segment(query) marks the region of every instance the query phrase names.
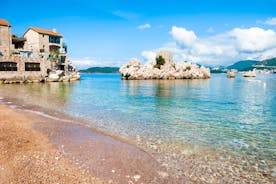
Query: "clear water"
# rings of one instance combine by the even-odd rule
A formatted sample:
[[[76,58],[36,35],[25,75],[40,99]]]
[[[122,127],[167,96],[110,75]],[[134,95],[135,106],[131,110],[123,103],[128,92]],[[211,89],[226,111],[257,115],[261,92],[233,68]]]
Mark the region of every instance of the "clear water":
[[[143,81],[121,81],[119,74],[83,74],[80,82],[72,83],[56,83],[13,85],[0,85],[0,96],[19,99],[22,103],[40,106],[87,120],[91,125],[106,131],[139,141],[143,139],[145,143],[150,139],[169,144],[186,145],[193,147],[202,147],[215,150],[229,150],[240,155],[249,155],[256,160],[265,160],[274,164],[276,160],[276,75],[259,75],[255,78],[245,78],[238,76],[233,79],[226,78],[225,74],[213,74],[211,79],[207,80]],[[269,169],[275,174],[275,168],[272,164]],[[180,146],[180,150],[186,149]]]

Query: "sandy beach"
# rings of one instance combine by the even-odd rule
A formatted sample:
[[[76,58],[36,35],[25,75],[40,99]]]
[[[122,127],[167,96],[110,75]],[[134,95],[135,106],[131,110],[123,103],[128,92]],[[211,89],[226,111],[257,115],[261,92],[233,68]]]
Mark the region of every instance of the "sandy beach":
[[[111,137],[100,134],[84,126],[59,121],[44,117],[33,113],[18,109],[13,109],[4,105],[0,104],[0,184],[13,183],[168,183],[169,179],[168,173],[165,172],[158,162],[145,152],[132,145],[119,141]]]

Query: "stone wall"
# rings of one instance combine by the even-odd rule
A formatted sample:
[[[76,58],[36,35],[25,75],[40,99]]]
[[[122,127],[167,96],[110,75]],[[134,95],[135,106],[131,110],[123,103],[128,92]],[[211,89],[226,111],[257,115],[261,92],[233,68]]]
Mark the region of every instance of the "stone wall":
[[[35,57],[38,57],[38,53],[40,52],[39,34],[38,33],[30,29],[25,33],[24,38],[26,38],[26,41],[24,47],[25,50],[32,50],[32,53],[33,51]]]
[[[9,26],[4,26],[0,25],[0,51],[1,51],[3,55],[8,57],[10,55],[11,43],[12,45],[11,36],[11,30]]]
[[[51,69],[51,61],[37,58],[32,58],[12,57],[0,57],[0,62],[13,62],[17,63],[17,71],[0,71],[0,83],[10,83],[29,82],[39,82],[45,80],[45,77],[48,75],[47,72],[48,69]],[[40,71],[25,71],[25,63],[28,62],[40,63]]]

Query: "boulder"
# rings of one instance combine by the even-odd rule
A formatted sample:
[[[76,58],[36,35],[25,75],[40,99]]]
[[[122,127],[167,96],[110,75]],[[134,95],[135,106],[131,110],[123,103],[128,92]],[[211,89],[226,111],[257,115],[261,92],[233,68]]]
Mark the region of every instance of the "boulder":
[[[57,70],[49,72],[49,74],[47,80],[47,81],[52,82],[56,82],[60,81],[61,77],[62,77],[66,74],[63,73],[65,72],[61,70]]]
[[[187,62],[174,62],[172,53],[164,50],[157,53],[157,57],[162,57],[165,62],[157,65],[157,61],[149,61],[142,66],[141,63],[138,59],[134,58],[132,59],[125,65],[120,68],[119,71],[122,75],[122,79],[127,80],[135,80],[158,79],[163,79],[167,80],[180,79],[205,79],[210,78],[210,69],[203,67],[205,66],[198,67],[198,65]]]
[[[75,81],[80,80],[80,73],[78,72],[73,72],[70,77],[70,81]]]

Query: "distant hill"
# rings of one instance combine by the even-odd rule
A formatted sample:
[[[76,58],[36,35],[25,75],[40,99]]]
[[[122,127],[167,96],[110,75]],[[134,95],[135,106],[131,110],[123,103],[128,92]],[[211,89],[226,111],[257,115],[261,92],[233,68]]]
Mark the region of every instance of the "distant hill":
[[[93,67],[83,70],[79,70],[79,72],[84,73],[119,73],[119,67]]]
[[[259,69],[276,69],[276,58],[273,58],[264,60],[260,61],[252,60],[247,60],[239,61],[227,67],[221,66],[208,67],[210,68],[212,73],[224,73],[228,71],[225,69],[232,70],[230,69],[235,69],[239,71],[246,71],[254,69],[254,68]],[[84,73],[119,73],[119,67],[92,67],[84,70],[80,70],[79,72]]]
[[[242,60],[244,61],[239,61],[235,63],[234,64],[227,67],[227,69],[235,69],[239,71],[241,71],[250,70],[252,66],[258,63],[259,63],[259,61],[253,60]]]
[[[261,66],[270,67],[268,66],[276,67],[276,58],[270,58],[272,59],[267,59],[259,62],[254,66]]]

